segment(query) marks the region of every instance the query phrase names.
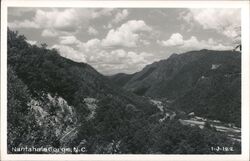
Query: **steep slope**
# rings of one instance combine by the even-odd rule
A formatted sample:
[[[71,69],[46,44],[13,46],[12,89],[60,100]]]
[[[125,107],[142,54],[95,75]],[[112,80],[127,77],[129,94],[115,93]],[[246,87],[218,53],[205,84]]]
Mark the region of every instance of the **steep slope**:
[[[228,122],[233,122],[240,126],[241,88],[241,55],[239,52],[227,51],[220,51],[203,50],[199,51],[193,51],[181,54],[180,55],[174,54],[167,59],[159,61],[147,66],[141,71],[133,75],[123,86],[123,88],[132,91],[137,94],[157,98],[166,98],[174,101],[173,106],[181,109],[187,112],[195,111],[197,114]],[[112,77],[115,79],[116,75]]]
[[[14,32],[10,32],[8,40],[8,63],[13,69],[16,73],[19,78],[28,86],[33,96],[40,95],[44,93],[49,93],[53,96],[60,96],[65,99],[68,103],[76,108],[80,107],[83,102],[83,98],[87,97],[98,98],[106,97],[111,95],[118,96],[125,100],[129,100],[130,102],[130,97],[136,98],[134,102],[139,104],[145,102],[139,100],[143,97],[138,97],[134,95],[116,87],[105,77],[99,73],[93,68],[89,65],[84,63],[80,63],[74,62],[68,59],[61,57],[56,50],[50,50],[45,48],[41,48],[27,44],[22,36],[17,37]]]
[[[27,90],[28,98],[20,102],[26,106],[24,111],[28,111],[37,123],[35,125],[43,138],[49,137],[45,140],[32,132],[28,136],[32,138],[27,144],[36,143],[38,147],[40,145],[77,146],[81,140],[87,139],[89,134],[86,134],[86,127],[92,119],[95,124],[92,128],[96,126],[101,126],[112,129],[101,132],[103,136],[117,134],[116,129],[123,125],[122,119],[129,120],[133,118],[139,117],[143,118],[151,115],[158,110],[146,99],[125,91],[114,85],[106,78],[89,65],[84,63],[77,63],[65,58],[61,57],[56,50],[52,50],[34,45],[30,45],[25,41],[25,37],[14,32],[8,30],[8,69],[14,73],[15,77],[23,83]],[[101,113],[109,113],[113,115],[111,120],[111,124],[103,125],[103,120],[109,116]],[[76,128],[78,133],[70,137],[66,135],[67,133]],[[18,145],[19,143],[25,141],[16,138],[14,142]],[[9,104],[9,109],[12,109],[15,104]],[[71,137],[76,141],[74,145],[71,139],[66,139]],[[43,140],[44,142],[39,143],[34,140]],[[49,131],[54,134],[49,134],[45,131]],[[106,142],[112,142],[111,138]],[[10,120],[11,115],[7,116]],[[20,115],[23,115],[21,110]],[[64,137],[64,133],[67,137]]]
[[[128,74],[122,73],[118,73],[118,74],[110,76],[106,76],[111,80],[113,81],[111,82],[113,82],[117,85],[121,87],[125,85],[135,74]]]

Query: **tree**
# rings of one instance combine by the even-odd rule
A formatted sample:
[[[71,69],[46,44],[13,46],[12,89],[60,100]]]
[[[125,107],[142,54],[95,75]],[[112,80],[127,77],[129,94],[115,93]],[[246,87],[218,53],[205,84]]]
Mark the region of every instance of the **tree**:
[[[8,68],[8,90],[7,115],[7,119],[8,127],[7,125],[8,141],[8,150],[11,150],[11,147],[17,147],[22,141],[23,136],[25,136],[27,132],[28,125],[28,121],[27,117],[29,109],[28,108],[27,104],[29,100],[29,96],[28,89],[23,82],[19,79],[18,78],[15,73],[9,65]]]
[[[44,49],[46,49],[48,45],[45,43],[41,43],[41,47]]]

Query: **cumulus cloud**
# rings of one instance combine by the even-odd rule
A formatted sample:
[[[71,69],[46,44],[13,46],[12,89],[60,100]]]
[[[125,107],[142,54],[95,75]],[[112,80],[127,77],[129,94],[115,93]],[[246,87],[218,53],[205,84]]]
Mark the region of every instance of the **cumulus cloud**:
[[[47,10],[37,9],[33,17],[31,19],[27,19],[22,21],[15,21],[10,23],[10,27],[11,26],[14,28],[36,28],[53,29],[70,30],[76,28],[78,23],[79,25],[80,16],[84,16],[83,15],[78,9],[71,9],[59,10],[57,9]]]
[[[53,30],[48,29],[44,29],[41,34],[41,36],[46,37],[54,37],[58,36],[58,32]]]
[[[26,43],[27,41],[30,45],[34,45],[37,44],[37,41],[30,40],[26,40]]]
[[[28,19],[22,20],[18,20],[11,22],[7,25],[11,28],[28,28],[43,29],[42,36],[49,36],[47,37],[57,36],[59,32],[61,35],[66,33],[67,32],[75,32],[80,28],[84,28],[88,29],[88,25],[90,20],[102,17],[103,16],[111,16],[112,14],[116,9],[109,8],[97,9],[89,9],[71,8],[61,9],[54,8],[50,9],[38,9],[33,11],[34,16]],[[91,34],[95,34],[97,33],[93,28],[89,30]],[[27,9],[23,9],[24,12]],[[55,34],[56,32],[57,30],[57,34]]]
[[[157,42],[162,46],[169,47],[167,52],[164,48],[158,49],[158,45],[154,42],[163,35],[167,34],[178,25],[174,20],[166,19],[166,13],[169,13],[170,17],[176,17],[170,15],[179,14],[179,12],[174,12],[171,14],[172,10],[162,9],[162,13],[164,18],[164,22],[158,21],[153,23],[154,29],[146,23],[150,17],[143,17],[145,20],[127,20],[128,17],[138,16],[137,11],[130,12],[130,9],[96,8],[37,8],[26,12],[21,16],[16,17],[18,14],[13,12],[14,15],[9,15],[9,27],[16,28],[27,28],[19,31],[28,33],[30,28],[34,29],[30,32],[32,41],[38,35],[33,32],[41,32],[42,38],[36,40],[43,41],[47,39],[48,44],[54,48],[58,49],[61,55],[69,59],[79,62],[85,62],[91,65],[101,72],[107,74],[112,74],[121,72],[132,73],[138,71],[146,65],[156,60],[156,58],[164,58],[168,56],[168,52],[172,52],[177,49],[178,50],[185,51],[205,48],[218,50],[231,49],[231,46],[225,44],[232,40],[227,37],[232,37],[236,34],[232,30],[233,26],[240,24],[240,17],[239,12],[233,9],[183,9],[182,17],[185,21],[194,25],[198,30],[196,32],[202,32],[207,29],[210,29],[211,36],[217,34],[216,31],[227,36],[222,38],[225,42],[218,42],[217,37],[204,40],[201,40],[194,36],[186,37],[178,33],[174,33],[168,38]],[[157,14],[153,14],[145,10],[145,13],[148,12],[152,18],[162,18]],[[157,55],[150,54],[153,50],[157,51]],[[97,36],[92,39],[86,40],[85,39],[91,36]],[[23,13],[24,9],[20,7],[18,12]],[[102,28],[96,27],[92,24],[100,25]],[[187,22],[180,25],[187,26]],[[29,41],[30,45],[36,42]],[[206,36],[207,32],[201,35]],[[52,38],[50,37],[57,37],[58,39]]]
[[[153,56],[153,54],[148,53],[144,52],[138,53],[131,51],[126,51],[122,49],[117,49],[109,52],[104,50],[101,50],[98,54],[89,56],[88,62],[93,66],[99,71],[103,73],[108,75],[116,73],[133,73],[142,69],[145,65],[153,62],[154,61]]]
[[[85,51],[87,54],[91,51],[92,52],[99,52],[102,48],[101,44],[101,40],[95,38],[95,39],[88,40],[87,42],[81,42],[77,44],[77,46],[81,51]]]
[[[214,8],[210,8],[204,9],[190,9],[187,13],[182,15],[183,19],[188,22],[190,23],[195,22],[199,23],[204,29],[214,29],[220,33],[221,33],[228,37],[233,38],[238,35],[239,30],[236,30],[236,26],[237,27],[241,26],[241,18],[240,9],[231,9],[233,8],[228,9],[224,9],[220,8],[221,9]]]
[[[150,42],[140,39],[140,32],[147,32],[152,30],[144,21],[140,20],[132,20],[125,23],[116,29],[111,29],[103,39],[94,38],[89,40],[85,42],[81,41],[76,37],[71,35],[61,36],[58,38],[59,44],[53,46],[51,47],[59,50],[61,55],[65,57],[73,60],[79,62],[85,62],[91,65],[95,68],[100,72],[108,75],[117,73],[122,72],[128,73],[132,73],[142,69],[145,65],[151,63],[156,60],[153,54],[146,52],[136,52],[131,50],[127,51],[125,49],[117,48],[117,46],[121,47],[134,47],[138,43],[147,44]],[[106,48],[108,47],[112,47],[116,46],[115,48]]]
[[[119,49],[121,48],[111,50],[107,50],[105,46],[103,46],[103,40],[98,39],[94,38],[89,40],[85,42],[82,42],[73,36],[62,36],[58,38],[60,43],[51,47],[58,49],[61,55],[72,60],[79,62],[85,62],[91,65],[100,72],[108,75],[122,72],[129,73],[133,73],[142,69],[146,65],[151,63],[156,60],[153,54],[146,52],[136,52],[131,50],[127,51],[124,49]],[[71,45],[70,47],[66,45]]]
[[[135,47],[139,39],[139,32],[146,31],[146,32],[151,31],[151,29],[144,21],[140,20],[131,20],[126,23],[125,23],[115,30],[116,29],[111,29],[108,33],[105,39],[103,39],[102,44],[103,42],[103,46],[118,46],[131,47]]]
[[[174,47],[172,46],[178,47],[185,50],[194,50],[203,49],[220,50],[231,50],[233,47],[229,45],[224,45],[215,41],[211,38],[210,38],[207,40],[201,40],[201,41],[196,38],[198,37],[192,36],[188,39],[184,40],[182,35],[179,33],[175,33],[171,35],[169,39],[164,41],[165,40],[159,41],[158,42],[159,44],[163,46],[170,47]]]
[[[184,44],[183,44],[182,48],[187,49],[203,49],[220,50],[232,50],[233,48],[232,46],[228,45],[224,45],[215,41],[211,38],[207,40],[203,40],[199,41],[195,36],[192,36],[190,39],[184,40]]]
[[[74,48],[64,45],[60,45],[56,44],[57,45],[54,45],[50,48],[54,48],[58,50],[60,55],[64,57],[72,60],[78,62],[86,62],[86,56],[84,55],[85,54],[79,51],[74,49]]]
[[[162,45],[165,46],[174,46],[183,45],[184,41],[183,40],[183,36],[182,35],[178,33],[174,33],[174,35],[173,33],[169,39],[165,41],[161,41]]]
[[[113,20],[114,23],[118,23],[125,19],[126,19],[126,18],[129,14],[128,10],[126,9],[124,9],[120,12],[119,12],[116,14],[114,19]]]
[[[77,62],[85,62],[89,64],[99,71],[100,72],[107,75],[111,75],[117,73],[133,73],[142,69],[146,65],[156,61],[156,59],[153,54],[145,52],[141,52],[139,53],[132,51],[127,51],[123,49],[117,49],[109,51],[103,49],[99,46],[100,44],[100,40],[96,39],[92,39],[84,43],[79,43],[76,48],[70,47],[66,45],[54,45],[50,48],[54,48],[57,49],[60,53],[60,55],[67,58]]]
[[[88,28],[88,34],[91,35],[97,35],[98,33],[98,31],[94,28],[91,26]]]
[[[47,11],[41,10],[37,10],[36,14],[34,18],[34,22],[38,24],[40,27],[45,28],[52,28],[66,30],[73,27],[74,28],[73,24],[77,25],[78,23],[77,22],[79,18],[79,14],[78,14],[77,10],[73,9],[66,9],[62,11],[57,10]]]
[[[132,73],[141,69],[147,64],[151,63],[155,60],[154,55],[146,52],[137,53],[133,51],[127,51],[123,49],[116,49],[108,51],[102,46],[102,41],[98,39],[91,39],[86,42],[82,42],[77,44],[77,46],[78,50],[84,53],[86,57],[87,63],[88,63],[94,67],[100,72],[107,74],[112,74],[122,72],[128,73]]]
[[[60,44],[69,45],[73,44],[77,44],[81,42],[74,36],[60,36],[59,38]]]

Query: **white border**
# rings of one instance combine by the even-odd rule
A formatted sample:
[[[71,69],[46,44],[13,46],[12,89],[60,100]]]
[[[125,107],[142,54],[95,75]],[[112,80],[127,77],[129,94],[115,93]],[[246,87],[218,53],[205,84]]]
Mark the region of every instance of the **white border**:
[[[249,160],[249,27],[249,1],[174,1],[67,1],[63,0],[47,1],[17,0],[3,0],[1,8],[1,59],[1,148],[1,152],[0,159],[5,161],[6,160],[48,160],[104,160],[106,161],[117,160],[155,160],[159,161],[164,160],[190,160],[197,161],[203,160],[208,161],[212,160],[245,161]],[[5,145],[7,145],[7,105],[7,7],[81,7],[90,8],[94,7],[111,8],[128,8],[132,7],[141,8],[241,8],[242,14],[242,87],[242,155],[107,155],[81,154],[77,155],[67,154],[62,155],[56,154],[51,155],[27,154],[29,155],[21,154],[7,154],[7,150]]]

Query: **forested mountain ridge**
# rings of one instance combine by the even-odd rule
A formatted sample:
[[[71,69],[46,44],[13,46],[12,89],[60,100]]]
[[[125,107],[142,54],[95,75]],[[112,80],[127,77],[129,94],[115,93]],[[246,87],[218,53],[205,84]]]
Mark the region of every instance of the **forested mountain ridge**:
[[[142,97],[138,97],[133,94],[120,89],[115,86],[104,76],[99,73],[93,68],[89,65],[85,63],[78,63],[60,56],[57,51],[53,49],[51,50],[42,47],[38,47],[35,45],[32,46],[25,42],[23,36],[18,36],[15,40],[16,34],[10,31],[8,40],[8,63],[13,69],[16,73],[19,78],[27,85],[34,96],[41,93],[38,92],[48,92],[52,95],[58,95],[64,98],[71,105],[78,107],[78,103],[81,104],[81,97],[92,97],[97,98],[112,95],[117,95],[122,96],[124,100],[128,99],[130,102],[129,97],[144,99]],[[140,101],[136,99],[132,99],[136,102],[142,103],[146,100]],[[20,40],[22,44],[20,46]],[[148,107],[144,105],[145,108]]]
[[[56,104],[56,107],[52,106],[47,107],[51,97],[58,102],[58,99],[62,99],[66,102],[67,106],[72,106],[74,112],[72,118],[75,126],[83,126],[93,111],[97,120],[99,114],[101,119],[110,118],[109,114],[105,116],[104,113],[99,113],[95,111],[110,110],[117,110],[117,116],[112,116],[114,120],[109,121],[114,121],[120,117],[146,117],[147,115],[151,115],[158,110],[146,99],[120,89],[110,83],[108,79],[99,73],[93,68],[87,64],[83,63],[77,63],[65,58],[61,57],[56,50],[51,50],[26,43],[25,37],[9,30],[8,35],[8,78],[11,78],[12,76],[22,83],[25,89],[25,94],[28,93],[27,99],[21,99],[22,106],[27,106],[25,111],[29,109],[27,104],[32,105],[31,109],[39,109],[40,113],[49,113],[49,115],[58,115],[58,113],[63,111]],[[98,109],[91,109],[92,106],[98,106]],[[117,122],[114,126],[118,127],[121,122]],[[135,109],[136,112],[136,116],[132,113]],[[110,129],[109,134],[111,135],[113,129]],[[108,126],[113,126],[112,123],[107,125]],[[10,107],[12,102],[9,99]],[[73,124],[69,126],[73,129]],[[41,120],[38,122],[42,122],[46,120]],[[64,124],[63,120],[60,124]],[[58,116],[56,119],[60,120]]]
[[[232,146],[236,149],[233,153],[240,153],[241,149],[239,143],[231,140],[226,136],[210,128],[201,129],[197,127],[190,127],[182,125],[176,118],[159,122],[163,115],[150,100],[145,97],[138,96],[128,91],[119,88],[89,65],[85,63],[77,63],[65,58],[61,57],[57,51],[53,49],[48,49],[44,46],[40,47],[28,44],[25,37],[15,32],[8,30],[8,37],[8,111],[7,117],[8,121],[8,153],[62,153],[117,154],[204,154],[229,153],[223,151],[211,151],[211,146],[221,145],[222,146]],[[64,147],[72,149],[77,148],[81,148],[85,151],[33,152],[14,151],[12,147],[25,147],[23,146],[46,147],[52,147],[57,148]]]
[[[166,98],[174,101],[173,105],[175,108],[179,108],[187,112],[194,112],[202,116],[220,120],[227,122],[232,122],[240,126],[241,115],[241,53],[234,51],[223,51],[201,50],[199,51],[193,51],[181,54],[172,54],[169,58],[146,66],[143,70],[132,75],[122,75],[124,78],[129,77],[128,81],[123,83],[122,85],[117,83],[121,76],[120,74],[110,77],[117,85],[121,85],[125,89],[131,91],[139,95],[147,96],[153,98]]]

